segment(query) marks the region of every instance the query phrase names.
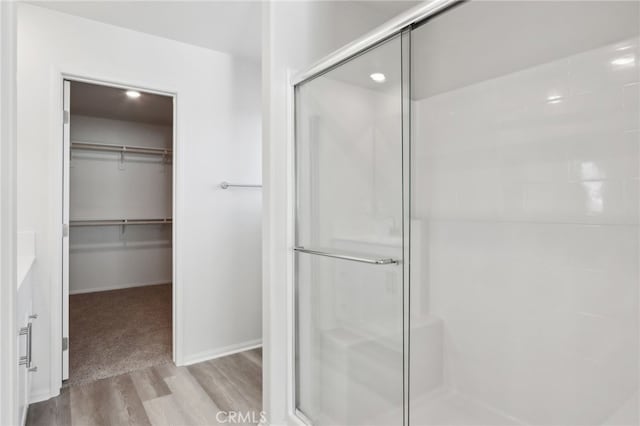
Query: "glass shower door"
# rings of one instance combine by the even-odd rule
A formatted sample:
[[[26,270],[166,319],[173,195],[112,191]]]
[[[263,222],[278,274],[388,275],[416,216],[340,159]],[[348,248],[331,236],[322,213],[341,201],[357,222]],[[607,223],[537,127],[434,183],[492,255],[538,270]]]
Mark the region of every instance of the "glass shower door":
[[[315,425],[403,425],[404,297],[403,264],[403,193],[402,38],[398,36],[323,74],[296,86],[296,278],[296,408]]]

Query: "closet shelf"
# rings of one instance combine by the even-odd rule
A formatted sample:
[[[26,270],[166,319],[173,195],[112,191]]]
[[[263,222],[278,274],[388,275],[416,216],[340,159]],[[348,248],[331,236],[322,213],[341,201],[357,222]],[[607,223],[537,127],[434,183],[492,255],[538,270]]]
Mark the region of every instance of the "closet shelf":
[[[98,226],[131,225],[161,224],[172,224],[172,218],[165,218],[163,219],[117,219],[113,220],[109,219],[101,220],[74,220],[70,221],[70,226]]]
[[[155,155],[170,156],[174,152],[170,149],[156,148],[127,145],[120,145],[99,143],[79,141],[71,141],[71,149],[75,149],[99,151],[103,151],[125,153],[146,154]]]

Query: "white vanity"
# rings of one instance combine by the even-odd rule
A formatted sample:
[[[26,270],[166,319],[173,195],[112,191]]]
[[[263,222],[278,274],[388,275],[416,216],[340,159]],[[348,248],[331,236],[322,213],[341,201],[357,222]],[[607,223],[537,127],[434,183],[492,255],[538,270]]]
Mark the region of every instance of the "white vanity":
[[[18,357],[20,364],[18,371],[18,392],[19,424],[24,425],[29,404],[31,373],[37,369],[32,361],[31,346],[33,328],[37,327],[36,320],[37,316],[33,311],[33,298],[32,267],[35,262],[35,233],[30,231],[18,232],[17,241],[17,297],[16,324],[19,328],[17,339]]]

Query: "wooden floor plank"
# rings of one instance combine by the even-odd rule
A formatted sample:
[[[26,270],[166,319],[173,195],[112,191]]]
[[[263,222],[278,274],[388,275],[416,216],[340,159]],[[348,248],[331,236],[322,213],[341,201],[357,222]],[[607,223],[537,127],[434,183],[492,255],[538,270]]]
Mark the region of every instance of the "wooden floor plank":
[[[174,426],[178,425],[185,426],[196,426],[197,424],[195,419],[182,409],[181,405],[173,394],[161,397],[143,402],[147,415],[154,426]]]
[[[250,350],[239,353],[239,355],[246,357],[248,359],[253,362],[258,366],[261,368],[262,364],[262,348],[256,348],[251,350]]]
[[[179,374],[165,379],[168,386],[171,390],[171,392],[180,403],[183,410],[189,412],[199,425],[216,425],[220,423],[217,420],[218,408],[196,380],[191,375],[187,369],[180,370]]]
[[[57,410],[55,398],[49,400],[40,402],[30,405],[27,415],[26,424],[32,426],[61,426],[58,422]]]
[[[69,388],[70,400],[71,424],[82,425],[97,425],[104,424],[104,420],[100,417],[99,412],[95,409],[93,404],[96,400],[93,394],[93,388],[92,384],[87,384],[82,386],[73,386]]]
[[[74,385],[64,388],[60,396],[30,406],[26,425],[31,426],[113,426],[130,425],[134,426],[167,425],[219,425],[217,414],[220,410],[229,412],[254,413],[253,418],[260,419],[261,403],[261,354],[257,349],[185,367],[177,367],[171,363],[162,364],[113,377],[79,385]]]
[[[241,354],[235,354],[230,356],[224,357],[209,361],[225,375],[231,385],[238,389],[249,403],[254,411],[260,411],[262,400],[262,371],[260,367]]]
[[[127,423],[120,423],[135,426],[152,426],[144,408],[143,403],[132,379],[131,374],[126,374],[113,378],[115,385],[114,397],[118,399],[118,406],[122,408],[119,418]],[[168,387],[166,392],[169,392]]]
[[[171,392],[164,379],[153,367],[136,371],[129,373],[139,397],[142,401],[146,401],[152,399],[171,394]]]
[[[170,363],[165,363],[152,367],[156,374],[163,378],[174,376],[177,372],[178,371],[178,367],[176,367],[172,362]]]
[[[56,404],[56,424],[60,426],[67,426],[71,425],[71,415],[70,396],[70,392],[69,388],[63,388],[59,397],[55,398]]]
[[[239,386],[235,385],[232,379],[230,379],[211,361],[187,367],[189,371],[209,396],[214,403],[223,411],[250,411],[261,410],[253,402],[245,397],[245,392],[241,391]]]

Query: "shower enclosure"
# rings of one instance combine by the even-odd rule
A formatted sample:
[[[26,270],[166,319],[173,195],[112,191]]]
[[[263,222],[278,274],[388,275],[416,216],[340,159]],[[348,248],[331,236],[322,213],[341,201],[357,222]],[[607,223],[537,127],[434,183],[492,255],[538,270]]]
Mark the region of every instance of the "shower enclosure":
[[[439,0],[424,4],[302,74],[295,83],[295,327],[294,340],[295,412],[301,420],[313,425],[638,425],[639,285],[640,10],[638,2],[458,2]]]

